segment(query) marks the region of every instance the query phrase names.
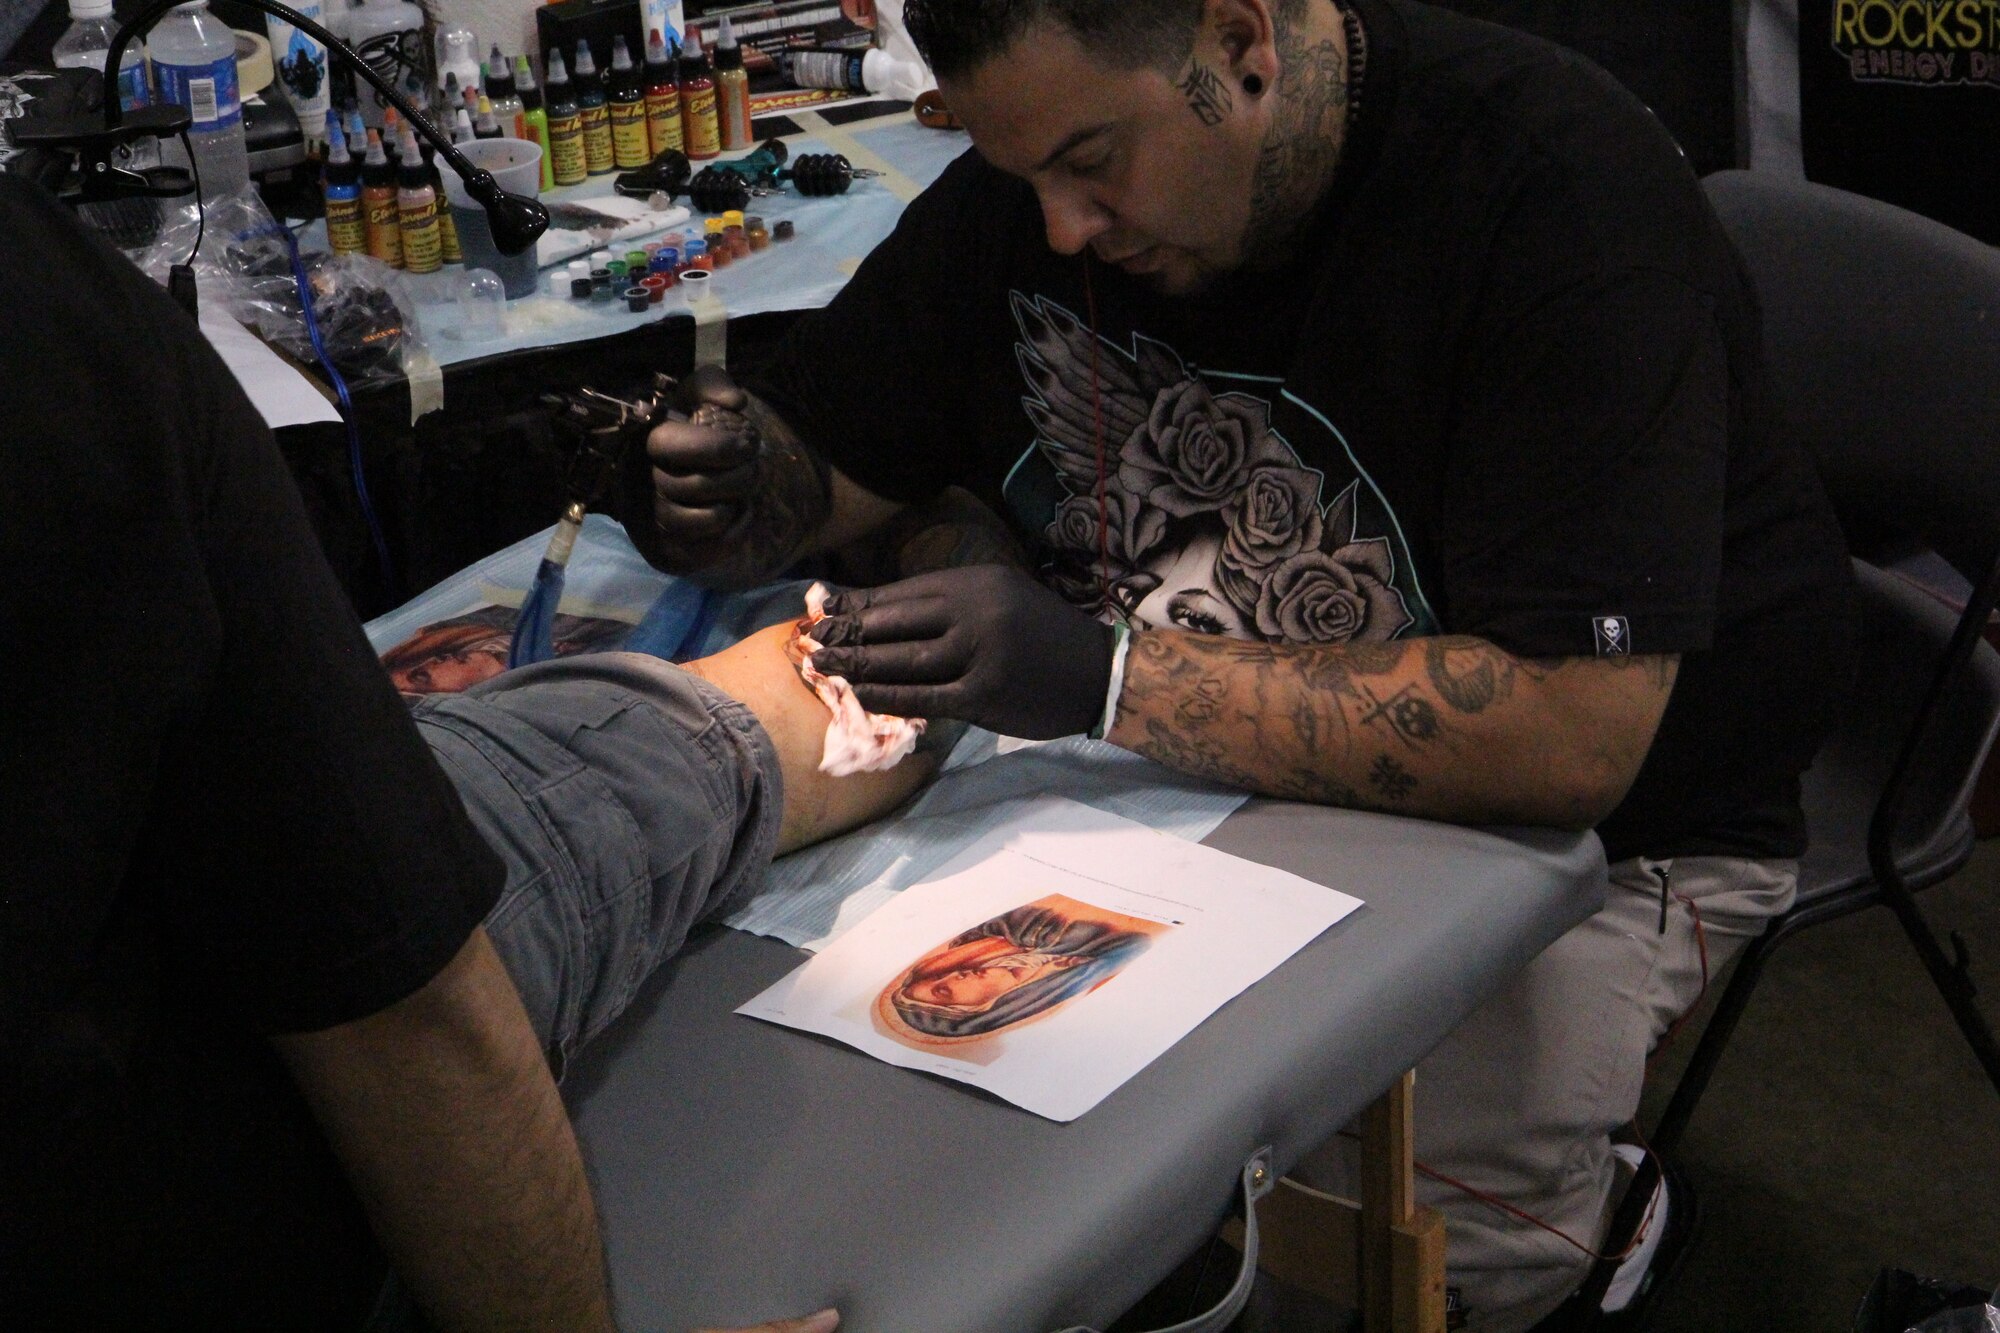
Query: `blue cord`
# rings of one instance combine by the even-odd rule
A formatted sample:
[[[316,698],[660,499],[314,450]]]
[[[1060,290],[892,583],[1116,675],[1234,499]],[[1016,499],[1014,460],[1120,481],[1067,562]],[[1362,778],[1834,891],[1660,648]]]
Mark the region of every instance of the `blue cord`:
[[[348,387],[326,350],[314,305],[309,278],[305,270],[295,235],[281,224],[270,229],[284,238],[312,347],[336,394],[339,412],[347,433],[352,478],[359,505],[391,598],[401,600],[401,585],[367,487],[358,429]]]

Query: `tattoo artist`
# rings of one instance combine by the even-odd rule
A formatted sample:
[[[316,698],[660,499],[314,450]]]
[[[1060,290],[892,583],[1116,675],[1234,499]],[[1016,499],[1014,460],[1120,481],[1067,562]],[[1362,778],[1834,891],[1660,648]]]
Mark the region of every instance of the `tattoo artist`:
[[[1763,428],[1756,309],[1725,235],[1666,130],[1603,72],[1558,47],[1405,0],[908,0],[907,21],[975,145],[920,198],[831,306],[802,320],[750,383],[698,370],[696,419],[655,430],[627,501],[628,524],[654,564],[722,585],[746,585],[875,530],[907,505],[960,484],[1003,513],[1035,555],[1035,576],[991,566],[942,571],[837,598],[818,660],[878,712],[953,717],[1032,739],[1088,732],[1169,765],[1272,796],[1446,821],[1596,828],[1611,864],[1608,906],[1550,948],[1424,1063],[1418,1156],[1468,1189],[1424,1182],[1424,1200],[1448,1215],[1450,1282],[1474,1329],[1523,1330],[1552,1315],[1585,1278],[1623,1170],[1611,1136],[1635,1114],[1647,1054],[1731,955],[1791,900],[1805,832],[1797,796],[1850,640],[1843,543],[1808,461]],[[1332,1185],[1348,1169],[1336,1140],[1303,1173]]]

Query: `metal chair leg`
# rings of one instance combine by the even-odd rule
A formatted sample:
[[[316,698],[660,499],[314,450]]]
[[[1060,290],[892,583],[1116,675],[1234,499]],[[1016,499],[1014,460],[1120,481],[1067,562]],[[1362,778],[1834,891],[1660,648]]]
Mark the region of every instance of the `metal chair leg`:
[[[1969,976],[1962,943],[1958,944],[1957,960],[1948,959],[1909,889],[1900,882],[1880,885],[1882,899],[1893,912],[1996,1092],[2000,1094],[2000,1044],[1976,1002],[1977,991]]]
[[[1678,1084],[1649,1141],[1655,1152],[1664,1155],[1674,1152],[1721,1059],[1729,1039],[1745,1011],[1767,961],[1777,944],[1790,933],[1782,916],[1745,948]]]

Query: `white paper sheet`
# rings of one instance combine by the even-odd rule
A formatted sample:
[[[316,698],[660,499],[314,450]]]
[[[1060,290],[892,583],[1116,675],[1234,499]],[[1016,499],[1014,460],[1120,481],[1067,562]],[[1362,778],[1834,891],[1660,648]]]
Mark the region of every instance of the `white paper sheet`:
[[[1309,881],[1160,833],[1102,811],[1057,798],[1041,798],[1024,812],[1033,831],[984,838],[928,881],[905,891],[736,1012],[835,1038],[889,1063],[971,1084],[1052,1120],[1069,1121],[1089,1110],[1213,1013],[1355,908],[1360,900]]]
[[[198,302],[199,326],[268,425],[274,429],[290,425],[340,421],[337,410],[305,376],[281,358],[227,312],[220,304],[206,300]]]
[[[1248,798],[1243,791],[1184,774],[1105,742],[1074,737],[1045,744],[1017,742],[975,729],[960,740],[942,776],[901,811],[861,829],[777,860],[756,893],[722,920],[725,924],[812,950],[823,948],[850,926],[983,839],[1028,831],[1021,821],[1033,817],[1021,802],[1037,795],[1061,796],[1191,842],[1204,838]]]

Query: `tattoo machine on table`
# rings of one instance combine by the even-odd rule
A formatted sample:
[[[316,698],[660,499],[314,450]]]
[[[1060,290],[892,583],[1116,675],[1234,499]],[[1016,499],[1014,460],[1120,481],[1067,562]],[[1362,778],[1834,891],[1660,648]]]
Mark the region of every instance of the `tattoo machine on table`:
[[[784,142],[773,137],[742,158],[707,166],[695,173],[688,158],[680,150],[665,149],[646,166],[617,176],[613,186],[619,194],[646,199],[658,190],[671,198],[685,192],[692,206],[703,213],[714,214],[747,208],[751,199],[774,193],[788,180],[801,195],[818,197],[845,194],[855,180],[876,177],[879,172],[854,166],[843,154],[805,154],[792,161]]]

